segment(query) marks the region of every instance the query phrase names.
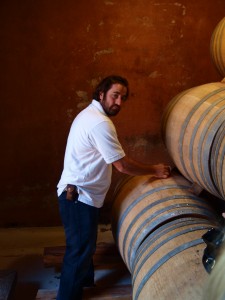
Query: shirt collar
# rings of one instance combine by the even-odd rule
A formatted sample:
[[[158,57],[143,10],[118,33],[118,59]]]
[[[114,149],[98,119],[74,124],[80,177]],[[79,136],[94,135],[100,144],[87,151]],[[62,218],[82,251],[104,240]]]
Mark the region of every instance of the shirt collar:
[[[107,116],[100,102],[94,99],[93,99],[91,104],[94,106],[101,112],[105,115]]]

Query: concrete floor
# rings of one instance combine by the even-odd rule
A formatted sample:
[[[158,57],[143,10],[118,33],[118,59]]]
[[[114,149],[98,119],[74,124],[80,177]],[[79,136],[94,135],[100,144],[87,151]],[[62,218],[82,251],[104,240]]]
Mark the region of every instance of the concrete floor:
[[[44,228],[16,228],[0,229],[0,270],[8,269],[17,271],[18,276],[15,290],[13,300],[30,300],[35,299],[38,289],[57,289],[59,284],[59,279],[60,273],[54,267],[46,268],[43,262],[43,252],[45,247],[52,247],[64,245],[64,233],[62,227],[46,227]],[[98,243],[101,242],[114,242],[111,230],[110,225],[99,225]],[[131,281],[129,273],[125,267],[120,273],[118,279],[118,273],[115,274],[117,282],[119,281],[122,284],[130,284]],[[100,282],[104,283],[104,279],[109,278],[108,273],[114,270],[107,270],[97,269],[95,275],[96,283]]]

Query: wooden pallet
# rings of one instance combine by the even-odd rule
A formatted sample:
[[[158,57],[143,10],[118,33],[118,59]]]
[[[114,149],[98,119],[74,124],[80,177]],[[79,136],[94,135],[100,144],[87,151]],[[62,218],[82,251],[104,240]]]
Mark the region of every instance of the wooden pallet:
[[[85,300],[95,300],[99,299],[104,300],[109,300],[113,299],[122,300],[131,300],[132,298],[132,290],[131,285],[120,285],[122,286],[117,285],[119,286],[115,286],[105,287],[107,286],[101,287],[86,288],[84,289],[83,298]],[[36,300],[51,300],[56,299],[57,291],[55,290],[39,290],[36,297]]]
[[[97,286],[95,287],[84,288],[83,299],[98,300],[96,299],[107,300],[113,299],[122,300],[132,300],[132,288],[131,284],[120,284],[115,280],[114,282],[113,278],[115,275],[118,280],[118,274],[129,274],[129,273],[119,253],[117,246],[113,243],[108,243],[102,242],[97,244],[96,252],[93,258],[95,270],[111,270],[114,276],[110,277],[107,277],[105,281],[104,280],[97,282]],[[63,261],[63,257],[65,252],[65,246],[59,246],[55,247],[48,247],[44,248],[43,261],[45,267],[53,267],[57,268],[61,267]],[[56,299],[57,290],[48,290],[40,289],[36,296],[36,300],[51,300]],[[109,282],[112,284],[109,286]]]
[[[95,267],[99,265],[103,266],[102,265],[106,266],[106,264],[115,264],[123,262],[118,250],[118,249],[114,243],[106,243],[102,242],[97,244],[96,250],[95,254],[93,258]],[[65,251],[65,246],[59,246],[55,247],[48,247],[44,248],[43,262],[45,267],[58,267],[62,265],[63,258]]]
[[[13,293],[16,283],[17,276],[17,272],[13,270],[0,270],[0,299],[3,300],[9,300],[11,297]]]

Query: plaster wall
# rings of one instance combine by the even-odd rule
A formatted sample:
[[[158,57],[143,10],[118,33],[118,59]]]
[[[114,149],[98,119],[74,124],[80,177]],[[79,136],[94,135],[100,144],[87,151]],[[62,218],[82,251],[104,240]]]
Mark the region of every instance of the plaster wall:
[[[179,1],[159,0],[84,0],[80,1],[42,0],[0,0],[0,64],[1,134],[2,140],[0,149],[1,165],[0,181],[1,185],[1,197],[0,226],[52,226],[60,224],[56,193],[56,186],[62,171],[64,153],[68,131],[75,116],[90,103],[93,89],[98,81],[109,74],[119,74],[129,79],[131,95],[120,114],[113,119],[120,139],[127,154],[135,158],[149,163],[166,162],[170,161],[160,137],[160,123],[163,112],[169,101],[178,93],[191,87],[210,82],[222,80],[211,60],[209,48],[211,35],[218,22],[224,17],[225,7],[224,0],[207,1],[203,0],[183,0]],[[120,175],[115,172],[110,191],[106,199],[102,214],[110,212],[113,191]]]

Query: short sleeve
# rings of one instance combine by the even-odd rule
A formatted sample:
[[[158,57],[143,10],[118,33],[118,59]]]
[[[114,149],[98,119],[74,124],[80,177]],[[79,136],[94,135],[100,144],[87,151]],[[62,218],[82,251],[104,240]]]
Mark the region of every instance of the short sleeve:
[[[89,138],[92,144],[100,153],[107,164],[109,164],[122,158],[126,155],[118,139],[115,127],[112,122],[104,121],[94,127],[89,134]]]

